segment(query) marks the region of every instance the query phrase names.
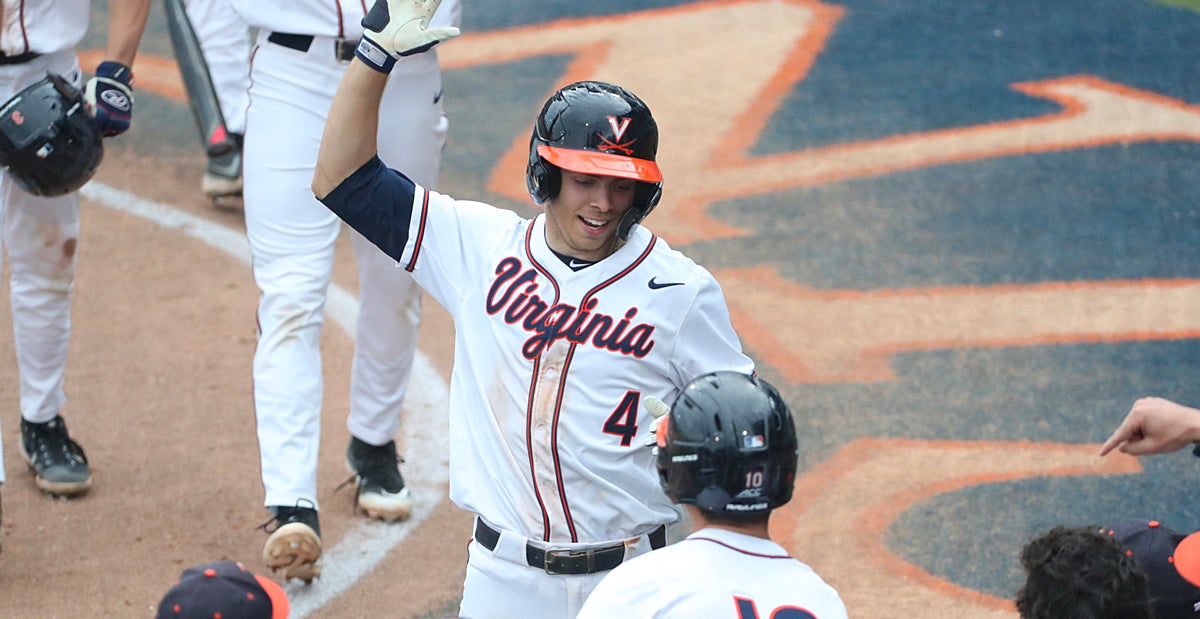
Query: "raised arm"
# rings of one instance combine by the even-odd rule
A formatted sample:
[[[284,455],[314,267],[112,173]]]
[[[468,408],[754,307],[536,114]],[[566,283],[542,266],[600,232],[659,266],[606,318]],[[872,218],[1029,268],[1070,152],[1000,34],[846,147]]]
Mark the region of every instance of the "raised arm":
[[[376,0],[368,14],[363,20],[364,34],[356,49],[356,57],[348,68],[335,95],[324,132],[312,183],[313,192],[319,198],[324,198],[344,180],[375,156],[380,101],[388,75],[396,61],[406,56],[424,52],[441,41],[459,35],[459,29],[451,27],[429,28],[429,22],[442,0]]]
[[[376,154],[379,106],[388,75],[371,68],[357,58],[351,61],[334,97],[324,130],[311,188],[318,198],[323,198],[344,180],[368,161]]]

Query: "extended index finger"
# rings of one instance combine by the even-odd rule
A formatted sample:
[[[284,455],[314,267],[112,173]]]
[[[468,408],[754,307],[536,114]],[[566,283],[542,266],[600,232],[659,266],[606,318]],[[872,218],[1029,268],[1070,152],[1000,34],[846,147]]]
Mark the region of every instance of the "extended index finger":
[[[1106,455],[1116,448],[1127,443],[1137,435],[1140,431],[1140,421],[1136,419],[1134,414],[1130,413],[1110,436],[1102,445],[1098,455],[1102,456]]]

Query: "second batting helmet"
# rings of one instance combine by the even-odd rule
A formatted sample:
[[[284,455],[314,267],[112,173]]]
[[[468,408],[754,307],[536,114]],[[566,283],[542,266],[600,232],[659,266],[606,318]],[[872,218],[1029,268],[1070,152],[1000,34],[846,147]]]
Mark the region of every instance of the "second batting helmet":
[[[583,81],[564,86],[547,100],[537,118],[531,134],[529,158],[527,169],[527,185],[534,202],[540,205],[556,196],[561,186],[561,169],[583,174],[619,177],[637,181],[632,205],[618,224],[617,235],[622,238],[653,209],[661,197],[662,175],[655,161],[658,139],[657,125],[645,103],[626,89],[605,82]]]
[[[20,91],[0,107],[0,165],[6,166],[8,174],[24,189],[32,194],[49,197],[63,195],[77,190],[94,175],[103,157],[102,137],[85,105],[82,93],[59,75],[48,73],[46,77]]]
[[[728,516],[763,514],[788,502],[792,496],[797,467],[798,449],[796,429],[789,409],[776,389],[762,379],[737,372],[725,371],[703,375],[689,383],[671,406],[658,437],[657,467],[663,489],[672,500],[693,505],[705,511]]]

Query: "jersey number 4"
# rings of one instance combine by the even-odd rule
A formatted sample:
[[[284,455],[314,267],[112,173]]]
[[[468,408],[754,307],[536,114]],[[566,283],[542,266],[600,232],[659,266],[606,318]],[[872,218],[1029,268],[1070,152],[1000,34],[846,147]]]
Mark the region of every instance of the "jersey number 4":
[[[817,619],[816,615],[804,609],[793,606],[785,606],[774,609],[765,619]],[[755,603],[752,599],[734,596],[734,600],[737,608],[738,615],[738,619],[761,619]]]
[[[603,432],[621,437],[621,446],[626,447],[630,446],[637,433],[638,427],[636,423],[640,398],[640,393],[635,391],[627,391],[621,402],[609,416],[603,426]]]

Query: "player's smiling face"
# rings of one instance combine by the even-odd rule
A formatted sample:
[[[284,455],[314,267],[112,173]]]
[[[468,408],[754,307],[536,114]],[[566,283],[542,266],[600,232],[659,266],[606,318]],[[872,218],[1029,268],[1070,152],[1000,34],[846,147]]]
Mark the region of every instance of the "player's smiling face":
[[[632,203],[636,181],[621,178],[583,174],[562,170],[561,187],[557,196],[546,204],[547,228],[547,242],[555,251],[584,260],[598,261],[613,253],[617,247],[616,238],[618,223]]]

